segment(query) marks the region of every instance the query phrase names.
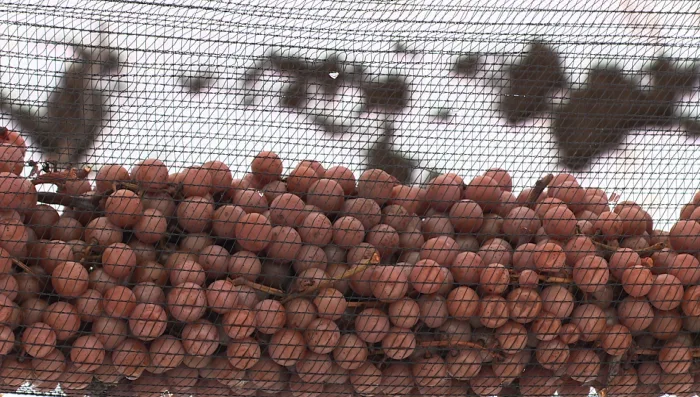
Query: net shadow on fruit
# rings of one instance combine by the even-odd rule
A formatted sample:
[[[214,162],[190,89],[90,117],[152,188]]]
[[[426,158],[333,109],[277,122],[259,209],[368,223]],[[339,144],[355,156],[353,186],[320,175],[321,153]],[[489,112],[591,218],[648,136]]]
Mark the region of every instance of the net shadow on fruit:
[[[669,68],[664,60],[658,60],[652,68],[652,89],[645,92],[619,69],[613,68],[594,67],[589,73],[586,87],[572,92],[568,102],[554,112],[552,131],[559,150],[561,164],[572,170],[579,171],[589,167],[595,158],[618,147],[624,141],[626,134],[635,129],[643,129],[650,126],[666,127],[678,122],[686,129],[698,124],[693,120],[675,115],[675,103],[682,93],[694,85],[695,77],[690,77],[695,73]],[[654,69],[666,70],[662,73]]]
[[[499,109],[508,123],[515,124],[527,120],[549,110],[550,106],[549,95],[555,91],[566,87],[567,83],[559,55],[549,46],[542,42],[536,41],[531,43],[527,53],[520,62],[513,65],[507,70],[506,77],[501,90]]]
[[[383,124],[383,134],[375,144],[367,150],[366,157],[367,169],[381,169],[393,176],[402,184],[409,184],[412,182],[411,177],[417,166],[416,162],[407,158],[393,149],[393,138],[396,131],[392,121],[386,120]]]

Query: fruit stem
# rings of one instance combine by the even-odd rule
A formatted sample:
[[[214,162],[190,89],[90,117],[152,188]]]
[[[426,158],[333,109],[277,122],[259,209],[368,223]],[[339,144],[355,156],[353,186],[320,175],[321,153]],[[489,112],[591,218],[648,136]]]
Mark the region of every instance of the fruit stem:
[[[486,349],[482,345],[474,342],[458,341],[446,340],[440,340],[436,341],[426,341],[419,343],[419,346],[424,348],[437,347],[464,347],[482,350],[482,349]]]
[[[324,288],[330,287],[336,282],[345,280],[368,269],[369,267],[374,266],[380,263],[380,257],[376,252],[371,258],[363,260],[359,265],[346,271],[341,275],[339,277],[324,281],[321,282],[314,287],[308,289],[301,292],[289,295],[280,302],[283,304],[299,297],[306,296]]]
[[[572,278],[560,277],[549,276],[543,275],[539,275],[538,277],[540,281],[542,281],[548,283],[560,283],[565,284],[572,283],[574,282]],[[512,271],[510,275],[511,279],[517,280],[519,276],[518,274]]]
[[[95,238],[92,238],[88,244],[83,250],[81,259],[80,259],[79,263],[85,266],[86,262],[90,260],[92,251],[93,251],[93,248],[99,245],[99,241]]]
[[[230,280],[234,286],[239,286],[244,285],[259,291],[267,293],[271,295],[278,296],[285,296],[284,291],[271,287],[256,283],[242,277],[239,277],[233,280]]]
[[[634,353],[638,355],[650,356],[654,356],[658,355],[659,351],[655,349],[636,349],[635,348]],[[691,349],[692,356],[695,358],[700,358],[700,348],[695,348]]]
[[[487,350],[495,358],[502,358],[501,355],[493,351],[491,351],[479,343],[462,341],[444,340],[439,340],[437,341],[428,341],[420,342],[417,346],[424,348],[429,348],[433,347],[442,348],[469,348],[479,350]]]
[[[27,265],[13,257],[11,257],[11,261],[17,266],[23,270],[27,273],[31,275],[36,276],[36,275]]]
[[[347,307],[351,308],[360,307],[373,308],[380,307],[384,304],[382,302],[372,301],[351,301],[347,302]]]
[[[634,250],[640,257],[645,258],[652,256],[656,252],[658,252],[667,247],[662,241],[651,246],[645,248],[639,249]],[[599,248],[606,251],[608,253],[614,253],[619,249],[609,245],[596,241],[592,239],[593,243]]]
[[[140,190],[138,184],[123,181],[119,181],[113,184],[113,190],[120,190],[122,189],[129,190],[135,193],[139,193]]]
[[[534,209],[537,203],[537,200],[542,193],[552,181],[554,178],[554,174],[548,174],[536,182],[527,198],[526,203],[529,208]]]
[[[56,205],[60,205],[65,207],[69,207],[78,211],[99,214],[102,212],[99,208],[99,203],[108,194],[94,196],[90,198],[70,195],[65,193],[55,192],[37,192],[37,201],[45,204]]]
[[[90,173],[93,168],[86,166],[84,168],[78,169],[71,167],[66,170],[42,174],[33,179],[32,182],[34,185],[49,184],[53,184],[60,187],[64,185],[66,181],[70,180],[85,179]]]
[[[667,246],[662,242],[660,242],[645,248],[636,250],[635,251],[639,256],[643,258],[650,257],[656,252],[663,250]]]

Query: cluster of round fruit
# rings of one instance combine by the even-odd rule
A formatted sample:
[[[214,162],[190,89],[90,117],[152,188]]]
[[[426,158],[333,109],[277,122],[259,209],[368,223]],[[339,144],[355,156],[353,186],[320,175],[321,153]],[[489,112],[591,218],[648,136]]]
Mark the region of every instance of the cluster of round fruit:
[[[282,159],[268,151],[254,157],[249,174],[236,180],[227,166],[215,160],[174,173],[159,159],[142,160],[129,171],[121,165],[102,166],[91,183],[80,170],[55,171],[25,178],[6,168],[0,174],[0,267],[0,385],[9,392],[30,380],[40,389],[60,387],[70,395],[81,395],[96,382],[114,385],[109,395],[215,395],[319,397],[324,395],[431,396],[453,395],[506,396],[587,396],[592,385],[612,396],[690,395],[700,389],[700,374],[694,337],[700,330],[700,211],[698,194],[669,232],[654,230],[651,216],[634,202],[611,204],[603,190],[583,188],[571,174],[550,175],[516,195],[508,172],[495,168],[466,182],[456,174],[442,174],[423,187],[402,185],[386,172],[371,168],[357,177],[347,168],[303,160],[285,178]],[[36,192],[39,182],[58,185],[56,193]],[[53,204],[64,204],[62,214]]]

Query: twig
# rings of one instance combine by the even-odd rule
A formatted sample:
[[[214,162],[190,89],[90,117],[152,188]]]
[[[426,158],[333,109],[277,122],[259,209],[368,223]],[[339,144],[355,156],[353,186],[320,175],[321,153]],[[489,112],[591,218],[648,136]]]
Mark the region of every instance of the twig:
[[[168,234],[173,235],[178,235],[180,236],[186,234],[185,230],[178,224],[177,223],[173,223],[169,225],[168,230]]]
[[[380,263],[380,256],[376,253],[369,259],[365,260],[360,264],[355,267],[348,270],[338,277],[323,281],[315,286],[303,291],[289,295],[280,302],[284,303],[303,296],[309,295],[321,289],[329,287],[335,283],[349,278],[364,271],[373,266]]]
[[[539,275],[538,277],[540,281],[542,281],[546,283],[572,283],[574,282],[572,278],[563,277],[559,277],[543,275]],[[519,275],[513,272],[512,271],[510,275],[511,279],[518,279]]]
[[[72,167],[62,171],[51,172],[37,176],[32,182],[34,185],[49,184],[54,184],[61,187],[67,180],[76,180],[85,179],[93,169],[87,166],[80,169],[72,168]]]
[[[37,192],[37,200],[44,204],[59,205],[72,208],[78,211],[93,213],[98,214],[102,213],[99,207],[101,201],[109,192],[91,197],[74,196],[65,193],[51,192]]]
[[[284,297],[286,295],[284,291],[271,287],[256,283],[242,277],[239,277],[233,280],[227,279],[235,286],[239,286],[244,285],[259,291],[267,293],[271,295]]]
[[[538,198],[552,181],[554,178],[554,174],[548,174],[536,182],[528,196],[526,202],[526,203],[532,210],[536,206]]]
[[[13,257],[11,257],[11,261],[20,268],[24,270],[25,272],[34,276],[36,276],[36,275],[27,265]]]
[[[541,275],[539,277],[540,281],[543,281],[547,283],[572,283],[573,279],[569,278],[557,277],[552,277]]]
[[[645,248],[634,250],[640,257],[645,258],[652,256],[656,252],[658,252],[667,247],[662,241],[651,246]],[[596,241],[592,239],[593,243],[599,248],[603,250],[607,253],[615,253],[618,249],[609,245]]]
[[[654,349],[634,349],[634,354],[639,355],[650,356],[654,356],[658,355],[659,351],[660,350]],[[693,358],[700,358],[700,348],[692,348],[691,351]]]
[[[662,250],[667,247],[666,246],[663,242],[659,242],[648,247],[636,250],[635,251],[640,257],[645,258],[651,257],[653,254]]]
[[[366,300],[364,301],[353,301],[347,302],[347,307],[352,308],[359,307],[374,308],[383,306],[384,303],[379,301],[370,301]]]
[[[474,342],[443,340],[438,341],[428,341],[420,342],[418,345],[425,348],[436,347],[448,348],[451,347],[460,347],[471,348],[481,350],[487,349],[483,345]]]
[[[95,238],[92,238],[88,245],[83,249],[82,256],[79,262],[80,264],[85,265],[87,260],[91,258],[90,252],[91,253],[93,249],[93,248],[99,245],[99,241]]]
[[[121,181],[119,181],[112,184],[112,186],[114,191],[119,190],[129,190],[133,192],[137,193],[142,189],[140,189],[138,184],[129,182]]]
[[[30,174],[29,173],[28,178],[38,177],[39,176],[41,172],[40,173],[39,163],[35,161],[31,160],[30,160],[26,163],[31,167],[32,167]]]
[[[479,343],[462,341],[444,340],[440,340],[438,341],[426,341],[418,343],[418,347],[429,348],[433,347],[442,348],[469,348],[479,350],[485,350],[489,352],[494,358],[502,359],[503,358],[499,353],[492,351]]]

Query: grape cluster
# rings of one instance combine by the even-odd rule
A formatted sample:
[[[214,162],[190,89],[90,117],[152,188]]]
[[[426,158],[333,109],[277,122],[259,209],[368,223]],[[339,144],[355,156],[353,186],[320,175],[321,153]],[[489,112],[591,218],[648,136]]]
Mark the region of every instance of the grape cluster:
[[[0,379],[3,391],[13,392],[27,380],[43,391],[59,386],[69,395],[83,395],[97,384],[110,386],[109,395],[254,396],[457,396],[587,396],[591,385],[610,396],[657,396],[667,393],[688,397],[700,390],[700,367],[696,336],[700,333],[700,194],[696,195],[669,232],[654,229],[653,220],[636,202],[610,203],[602,190],[582,187],[572,174],[550,175],[515,195],[508,171],[493,168],[467,182],[454,173],[441,174],[422,187],[403,185],[383,170],[369,169],[357,177],[345,166],[326,167],[317,161],[302,161],[286,174],[278,155],[263,151],[253,158],[250,172],[238,180],[223,162],[213,161],[174,172],[158,159],[141,160],[129,170],[118,164],[102,166],[90,182],[86,170],[62,170],[21,177],[25,143],[12,131],[0,145]],[[36,184],[56,184],[55,193],[37,192]]]

